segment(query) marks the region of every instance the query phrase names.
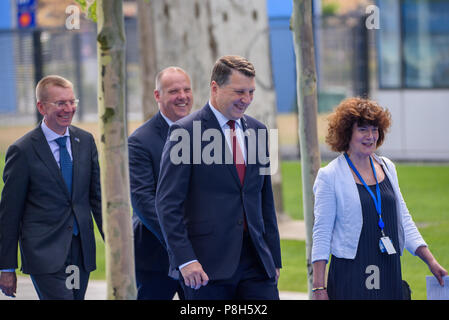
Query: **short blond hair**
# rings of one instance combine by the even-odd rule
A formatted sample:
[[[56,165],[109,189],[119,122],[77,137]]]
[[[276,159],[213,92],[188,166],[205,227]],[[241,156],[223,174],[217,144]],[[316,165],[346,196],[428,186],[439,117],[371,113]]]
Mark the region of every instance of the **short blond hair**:
[[[156,76],[155,81],[155,90],[159,91],[159,92],[163,90],[162,83],[162,81],[161,81],[164,74],[170,72],[179,72],[185,74],[186,76],[189,80],[190,82],[190,77],[186,71],[180,67],[174,66],[169,66],[160,71]]]
[[[73,90],[73,86],[72,82],[60,76],[56,75],[48,75],[40,80],[37,85],[36,88],[36,100],[39,101],[44,101],[47,97],[47,88],[50,86],[56,86],[64,88],[69,88]]]

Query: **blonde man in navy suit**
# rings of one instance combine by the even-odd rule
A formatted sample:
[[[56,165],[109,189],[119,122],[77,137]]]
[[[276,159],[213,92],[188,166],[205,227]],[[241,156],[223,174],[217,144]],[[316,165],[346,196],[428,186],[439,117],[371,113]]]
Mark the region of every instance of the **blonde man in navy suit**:
[[[167,138],[168,131],[171,124],[189,114],[193,104],[193,97],[190,78],[186,71],[178,67],[168,67],[159,72],[156,78],[156,87],[154,91],[154,96],[159,108],[159,112],[137,129],[128,139],[131,197],[133,209],[133,222],[135,255],[136,277],[138,293],[138,300],[171,300],[177,292],[179,297],[183,299],[183,291],[178,281],[169,276],[169,265],[167,252],[156,212],[155,201],[160,164],[163,147]]]
[[[17,248],[19,243],[21,253],[22,271],[30,276],[40,299],[84,299],[90,272],[96,269],[96,249],[92,214],[102,234],[100,176],[97,151],[93,136],[89,133],[71,125],[78,103],[73,91],[73,84],[67,79],[54,75],[43,78],[36,86],[37,109],[43,116],[43,121],[34,129],[12,144],[7,151],[3,176],[4,184],[0,206],[0,288],[6,296],[15,296],[17,282],[15,270],[18,266],[17,257]]]

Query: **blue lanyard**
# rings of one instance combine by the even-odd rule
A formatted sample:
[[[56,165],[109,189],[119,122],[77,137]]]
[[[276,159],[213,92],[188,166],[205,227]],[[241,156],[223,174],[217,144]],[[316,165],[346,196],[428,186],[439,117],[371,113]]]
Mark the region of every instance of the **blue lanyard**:
[[[371,190],[365,182],[358,171],[355,167],[346,152],[344,155],[349,165],[354,172],[362,183],[371,196],[374,202],[377,213],[378,213],[379,217],[378,225],[381,230],[382,235],[385,236],[384,232],[383,230],[385,226],[383,221],[382,219],[381,204],[381,200],[380,189],[379,184],[377,180],[376,173],[373,163],[372,159],[370,156],[370,161],[376,183],[376,188],[377,200],[376,198]]]

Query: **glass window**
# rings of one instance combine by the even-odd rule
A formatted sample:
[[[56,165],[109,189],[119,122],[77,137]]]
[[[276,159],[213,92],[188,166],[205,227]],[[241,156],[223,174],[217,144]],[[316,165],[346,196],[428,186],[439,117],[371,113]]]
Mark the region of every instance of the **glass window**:
[[[449,0],[379,0],[377,4],[380,12],[380,28],[378,32],[378,46],[379,84],[380,88],[449,88]]]
[[[403,27],[404,33],[403,37],[404,67],[404,86],[414,88],[426,88],[449,87],[449,1],[445,0],[404,0],[402,7]]]
[[[379,83],[381,88],[396,88],[401,86],[401,49],[400,18],[399,20],[400,10],[399,1],[395,0],[383,0],[378,2],[380,17],[380,28],[377,33],[378,37],[379,66]]]

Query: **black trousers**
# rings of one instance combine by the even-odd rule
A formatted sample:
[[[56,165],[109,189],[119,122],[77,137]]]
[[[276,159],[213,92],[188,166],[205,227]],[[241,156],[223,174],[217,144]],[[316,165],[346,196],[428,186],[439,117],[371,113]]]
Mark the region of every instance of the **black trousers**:
[[[269,278],[262,266],[249,235],[246,231],[244,234],[242,249],[238,268],[230,279],[220,280],[210,280],[207,285],[203,286],[196,290],[185,286],[183,279],[181,283],[183,287],[186,300],[279,300],[279,295],[276,278]]]
[[[29,274],[40,300],[84,300],[86,290],[90,273],[84,270],[82,251],[80,236],[73,236],[70,250],[64,265],[61,269],[54,273],[50,274]]]
[[[184,300],[184,293],[179,280],[176,280],[168,276],[168,272],[156,271],[148,271],[136,270],[137,296],[137,300],[172,300],[177,292],[180,300]]]

